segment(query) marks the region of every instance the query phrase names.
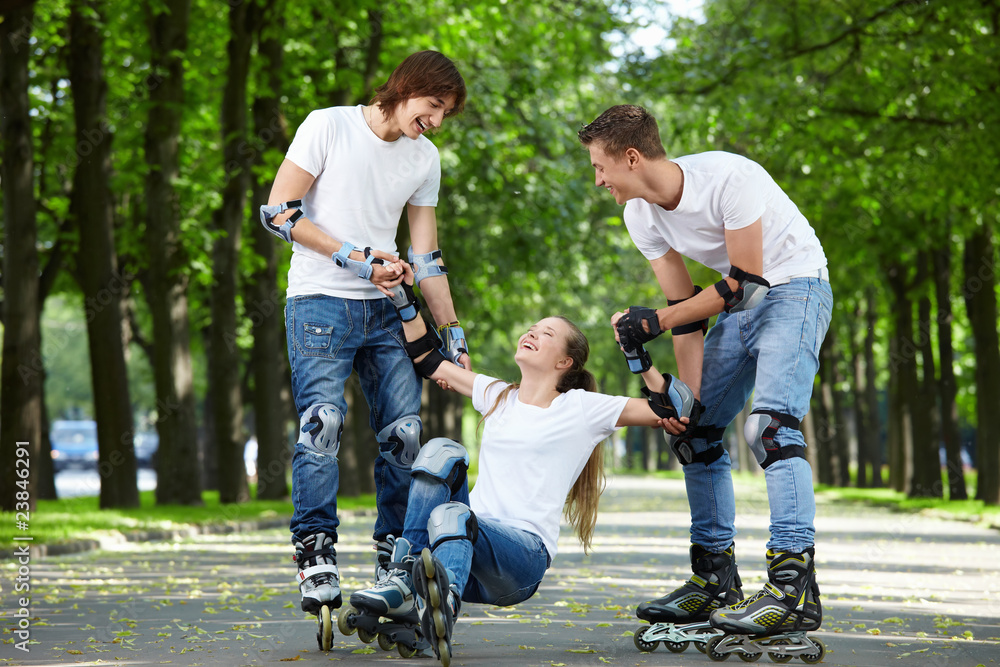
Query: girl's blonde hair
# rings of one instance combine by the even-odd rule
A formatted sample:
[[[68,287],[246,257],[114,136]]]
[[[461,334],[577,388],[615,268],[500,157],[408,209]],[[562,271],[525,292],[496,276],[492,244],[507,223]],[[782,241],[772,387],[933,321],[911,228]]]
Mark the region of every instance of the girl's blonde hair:
[[[586,553],[589,552],[597,519],[598,502],[607,482],[604,472],[604,443],[600,442],[593,450],[583,470],[571,488],[565,503],[564,514],[577,533]],[[596,379],[584,366],[589,356],[589,343],[582,331],[571,321],[565,317],[555,316],[568,325],[569,333],[567,337],[565,354],[571,358],[573,364],[561,376],[556,388],[561,394],[575,388],[593,392],[597,390]],[[494,403],[479,422],[479,427],[506,401],[512,391],[519,387],[519,383],[509,383],[500,393]]]

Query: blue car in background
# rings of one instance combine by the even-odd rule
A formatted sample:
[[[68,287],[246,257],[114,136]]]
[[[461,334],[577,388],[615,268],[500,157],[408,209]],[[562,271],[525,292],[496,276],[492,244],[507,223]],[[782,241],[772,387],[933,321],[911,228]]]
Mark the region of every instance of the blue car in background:
[[[151,432],[141,431],[134,434],[134,446],[135,456],[138,468],[156,469],[156,457],[158,450],[159,438],[157,432]]]
[[[58,472],[71,468],[78,468],[92,470],[96,470],[98,463],[97,423],[92,420],[57,420],[52,423],[50,430],[51,453],[54,471]]]

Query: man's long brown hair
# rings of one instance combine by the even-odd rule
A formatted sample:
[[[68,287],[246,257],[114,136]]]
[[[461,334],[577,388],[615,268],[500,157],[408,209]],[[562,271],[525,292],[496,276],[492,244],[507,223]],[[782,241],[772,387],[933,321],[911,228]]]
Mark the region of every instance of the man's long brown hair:
[[[577,533],[586,553],[589,552],[597,519],[598,503],[606,483],[604,471],[604,443],[600,442],[593,450],[584,468],[569,492],[564,509],[564,514]],[[571,321],[564,317],[556,317],[568,325],[569,333],[566,342],[565,354],[571,358],[573,364],[561,376],[556,388],[561,394],[575,388],[593,392],[598,388],[595,378],[584,366],[589,356],[589,343],[582,331]],[[513,390],[519,387],[519,383],[509,383],[500,393],[494,403],[480,421],[480,425],[506,401]]]
[[[441,53],[427,50],[415,53],[407,57],[392,73],[386,83],[376,89],[372,104],[378,105],[385,119],[388,119],[398,106],[409,99],[417,97],[455,97],[454,107],[446,115],[451,116],[463,110],[466,99],[466,88],[464,80],[453,62]]]

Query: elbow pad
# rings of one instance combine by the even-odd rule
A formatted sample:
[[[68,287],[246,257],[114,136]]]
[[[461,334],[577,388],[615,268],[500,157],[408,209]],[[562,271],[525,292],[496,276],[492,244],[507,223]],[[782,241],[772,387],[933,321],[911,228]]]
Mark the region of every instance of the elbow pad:
[[[418,286],[425,278],[441,275],[447,275],[448,271],[444,264],[439,265],[436,260],[441,258],[442,254],[440,248],[429,253],[415,254],[411,245],[407,252],[409,262],[412,266],[415,276],[415,281]]]
[[[759,305],[770,289],[770,284],[763,277],[751,274],[733,265],[728,275],[739,283],[735,291],[731,290],[725,278],[713,285],[725,302],[724,310],[728,313],[749,310]]]
[[[709,318],[705,318],[701,320],[680,325],[672,328],[670,333],[674,336],[683,335],[700,331],[704,337],[707,333]],[[668,307],[676,305],[693,297],[703,291],[700,286],[695,285],[693,295],[684,299],[672,300],[668,299]]]
[[[700,413],[695,413],[694,409],[695,405],[699,404],[692,391],[685,383],[664,372],[663,377],[666,382],[666,386],[663,392],[653,392],[646,387],[641,390],[654,413],[661,418],[678,418],[687,417],[691,420],[688,425],[689,429],[695,426]]]
[[[292,243],[291,231],[298,219],[303,216],[302,205],[302,200],[294,200],[275,205],[262,205],[260,208],[260,217],[263,227],[276,236],[288,243]],[[292,209],[297,209],[283,224],[279,226],[273,223],[274,218],[285,211]]]

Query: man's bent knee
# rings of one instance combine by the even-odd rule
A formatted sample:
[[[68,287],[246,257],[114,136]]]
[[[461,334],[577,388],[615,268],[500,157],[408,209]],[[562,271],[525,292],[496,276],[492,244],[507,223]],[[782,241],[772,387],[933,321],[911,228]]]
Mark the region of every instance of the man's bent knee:
[[[784,447],[774,441],[775,436],[782,427],[797,429],[799,424],[799,419],[787,414],[769,410],[754,410],[748,417],[744,427],[745,438],[759,465],[765,470],[776,461],[793,458],[806,458],[804,448],[799,445],[792,445]]]

